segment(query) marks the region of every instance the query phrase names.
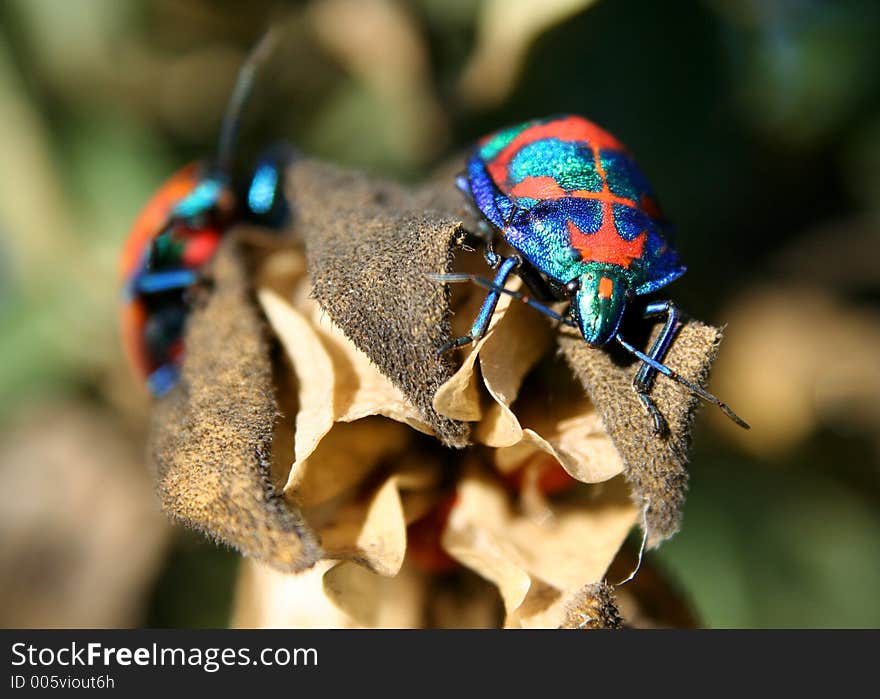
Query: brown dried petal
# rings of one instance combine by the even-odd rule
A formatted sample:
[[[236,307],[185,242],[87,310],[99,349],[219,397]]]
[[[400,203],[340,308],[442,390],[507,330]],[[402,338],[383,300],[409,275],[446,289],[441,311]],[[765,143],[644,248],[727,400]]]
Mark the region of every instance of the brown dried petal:
[[[282,498],[271,482],[270,466],[273,432],[277,411],[267,344],[264,338],[261,319],[252,303],[237,240],[232,235],[224,241],[212,265],[215,287],[204,307],[193,310],[187,326],[187,350],[179,386],[155,404],[149,450],[158,472],[160,500],[171,516],[258,559],[286,571],[305,569],[320,558],[321,552],[313,534],[305,524],[300,512]]]
[[[649,548],[655,547],[678,531],[688,478],[686,468],[692,423],[699,400],[679,385],[660,376],[651,395],[669,425],[669,436],[661,437],[652,434],[650,419],[630,384],[636,367],[617,365],[609,352],[590,349],[576,333],[562,330],[558,340],[564,356],[586,389],[626,465],[625,477],[631,485],[636,503],[645,508],[646,543]],[[699,385],[705,384],[721,338],[721,330],[690,320],[678,331],[665,362],[685,378]]]
[[[400,186],[312,161],[299,161],[288,171],[288,195],[296,214],[296,230],[304,242],[314,295],[328,315],[407,397],[444,443],[459,447],[467,444],[468,425],[440,415],[431,407],[435,391],[454,373],[449,358],[437,356],[437,350],[450,339],[448,291],[425,276],[429,272],[446,272],[450,266],[450,244],[461,236],[458,219],[421,208],[415,197]]]

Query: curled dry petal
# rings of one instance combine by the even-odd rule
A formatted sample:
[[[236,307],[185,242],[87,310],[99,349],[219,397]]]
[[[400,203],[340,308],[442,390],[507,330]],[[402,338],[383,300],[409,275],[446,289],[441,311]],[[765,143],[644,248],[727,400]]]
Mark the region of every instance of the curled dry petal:
[[[556,506],[543,522],[522,515],[511,504],[503,487],[486,472],[474,465],[467,469],[459,483],[456,501],[443,536],[443,545],[451,556],[497,585],[504,603],[509,626],[558,626],[561,622],[560,615],[571,594],[586,583],[601,581],[624,540],[637,520],[638,513],[621,481],[612,482],[587,503],[579,502]]]
[[[457,372],[437,390],[433,403],[436,411],[454,419],[480,420],[474,434],[478,442],[496,448],[495,463],[503,473],[518,468],[539,450],[552,455],[575,480],[588,483],[605,481],[621,473],[624,466],[613,443],[601,424],[592,404],[581,396],[541,404],[540,409],[530,410],[528,403],[520,407],[519,416],[512,408],[526,375],[545,354],[552,340],[552,329],[540,314],[504,295],[496,307],[487,332],[470,350]],[[456,316],[468,319],[475,316],[482,300],[482,293],[471,294],[469,302]],[[484,390],[491,400],[487,408],[483,408]],[[519,284],[509,286],[517,291]]]

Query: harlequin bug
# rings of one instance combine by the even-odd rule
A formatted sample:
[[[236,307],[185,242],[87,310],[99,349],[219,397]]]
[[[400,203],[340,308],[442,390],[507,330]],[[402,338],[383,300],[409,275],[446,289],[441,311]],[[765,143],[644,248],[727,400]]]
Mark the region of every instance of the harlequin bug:
[[[485,260],[496,273],[493,280],[466,274],[429,275],[436,280],[450,282],[471,281],[490,289],[469,334],[447,343],[440,352],[471,343],[484,334],[501,293],[511,295],[561,323],[578,329],[590,347],[603,347],[613,341],[642,362],[632,384],[652,420],[653,431],[659,435],[669,428],[649,394],[659,372],[719,407],[740,426],[749,428],[726,404],[662,363],[682,320],[682,313],[669,301],[638,303],[638,299],[671,283],[686,271],[669,239],[669,226],[662,214],[648,182],[628,150],[613,136],[581,116],[557,116],[528,122],[490,134],[477,144],[456,184],[478,211],[481,221],[477,234],[485,245]],[[641,352],[618,333],[626,309],[637,304],[646,318],[666,317],[664,326],[648,353]],[[531,296],[504,289],[505,281],[515,271],[531,291]],[[493,243],[498,236],[515,251],[505,258],[494,251]],[[561,315],[541,302],[569,301],[568,309]]]
[[[277,36],[270,30],[253,49],[240,70],[222,126],[217,155],[212,161],[187,165],[165,182],[137,217],[122,252],[120,264],[123,281],[123,306],[121,316],[123,342],[131,365],[155,397],[165,395],[177,382],[183,351],[184,330],[194,291],[202,278],[202,269],[213,256],[225,231],[237,221],[249,221],[273,227],[281,226],[288,214],[287,205],[281,193],[284,168],[293,154],[286,146],[276,146],[261,157],[246,186],[236,186],[231,177],[232,159],[240,115],[253,86],[256,69],[265,59],[275,42]]]

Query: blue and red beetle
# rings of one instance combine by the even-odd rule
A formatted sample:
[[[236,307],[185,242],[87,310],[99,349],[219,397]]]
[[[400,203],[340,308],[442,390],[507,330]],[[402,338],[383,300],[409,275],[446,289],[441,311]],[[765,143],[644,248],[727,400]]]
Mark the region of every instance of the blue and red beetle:
[[[282,190],[284,168],[292,155],[285,146],[276,146],[260,159],[248,183],[243,187],[234,186],[231,175],[232,156],[241,110],[253,86],[255,71],[274,45],[275,34],[270,30],[255,47],[241,68],[224,120],[216,160],[187,165],[166,181],[143,209],[135,222],[122,252],[120,264],[124,287],[121,320],[123,343],[131,365],[156,397],[164,395],[177,383],[183,354],[184,328],[191,305],[193,292],[202,279],[202,270],[215,254],[223,234],[234,222],[245,221],[276,227],[283,223],[288,213]]]
[[[652,420],[654,433],[666,433],[667,424],[649,395],[658,372],[681,384],[701,398],[720,407],[738,426],[749,427],[724,403],[662,363],[682,320],[680,311],[669,301],[641,303],[642,314],[649,318],[665,316],[665,325],[647,354],[639,351],[618,333],[625,312],[639,297],[655,292],[686,272],[669,240],[668,225],[659,208],[650,185],[628,150],[611,134],[582,117],[564,115],[531,121],[490,134],[479,142],[456,184],[482,215],[478,235],[485,244],[485,260],[497,272],[492,280],[468,274],[431,275],[434,280],[452,282],[472,281],[490,289],[469,334],[456,339],[441,348],[441,352],[473,342],[484,334],[501,293],[511,295],[562,323],[577,328],[590,347],[602,347],[613,341],[642,362],[632,384]],[[532,297],[503,288],[512,272],[517,272],[532,292]],[[492,245],[498,235],[515,251],[506,258],[496,253]],[[562,315],[540,302],[569,300],[568,310]]]

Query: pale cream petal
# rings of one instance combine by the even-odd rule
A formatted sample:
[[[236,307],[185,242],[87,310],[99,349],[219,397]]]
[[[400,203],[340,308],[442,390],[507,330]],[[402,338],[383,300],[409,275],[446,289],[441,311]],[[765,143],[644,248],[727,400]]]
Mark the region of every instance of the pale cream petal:
[[[523,440],[512,447],[498,450],[495,454],[495,464],[503,474],[517,469],[539,450],[553,456],[574,479],[586,483],[596,483],[605,481],[622,473],[624,466],[619,454],[607,435],[602,429],[597,415],[591,411],[586,414],[559,424],[556,430],[548,431],[553,437],[546,439],[530,428],[523,430]]]
[[[516,399],[525,376],[547,351],[552,339],[552,328],[539,312],[513,299],[504,316],[504,322],[498,324],[493,334],[487,339],[480,353],[480,367],[484,385],[494,402],[485,412],[483,419],[475,431],[477,440],[491,447],[501,447],[513,445],[522,439],[523,431],[519,421],[510,407]]]
[[[581,393],[554,401],[541,396],[539,401],[527,400],[524,413],[511,408],[519,395],[525,376],[546,352],[552,338],[553,328],[539,312],[507,296],[503,296],[499,302],[486,335],[472,349],[455,375],[440,388],[434,398],[434,406],[437,411],[456,419],[480,421],[474,430],[477,441],[497,449],[495,458],[497,466],[504,472],[515,470],[537,451],[543,451],[555,457],[575,480],[591,483],[607,480],[623,472],[623,462],[590,402]],[[473,318],[485,295],[475,292],[457,313],[458,317]],[[487,409],[481,405],[481,385],[492,399]],[[521,289],[521,280],[515,279],[508,288],[515,290]]]
[[[529,625],[533,617],[542,625],[547,614],[560,614],[569,593],[589,583],[601,580],[628,533],[637,522],[638,514],[621,479],[610,483],[597,498],[553,508],[548,516],[539,521],[523,515],[514,510],[503,487],[495,479],[471,467],[461,481],[442,541],[444,549],[454,558],[497,585],[507,611],[507,626]]]
[[[381,575],[392,576],[397,574],[403,562],[406,550],[406,521],[396,478],[390,477],[376,489],[366,501],[355,501],[339,506],[328,516],[326,511],[321,513],[310,510],[304,510],[305,517],[318,531],[322,544],[328,558],[353,559]],[[322,517],[327,519],[320,523]]]
[[[293,487],[301,477],[298,467],[309,457],[334,423],[335,414],[333,398],[334,390],[334,373],[332,360],[309,321],[272,290],[263,289],[258,292],[258,298],[268,319],[291,361],[298,380],[298,399],[299,409],[296,416],[295,449],[295,460],[289,476],[289,487]]]
[[[308,459],[295,465],[284,491],[285,495],[304,508],[314,507],[332,500],[364,480],[379,464],[402,456],[410,442],[411,432],[405,425],[377,416],[372,416],[350,423],[336,423],[320,442]]]
[[[433,407],[439,413],[451,418],[466,421],[479,421],[483,415],[481,400],[480,381],[476,368],[481,349],[487,343],[510,306],[511,298],[503,295],[497,304],[486,333],[477,343],[465,347],[467,354],[457,372],[439,388],[433,397]],[[462,306],[456,309],[453,319],[453,329],[456,337],[467,333],[473,321],[477,316],[485,295],[471,292]]]
[[[531,580],[528,574],[515,562],[516,552],[509,549],[503,530],[510,518],[505,493],[494,481],[476,474],[475,470],[471,469],[471,475],[464,478],[457,488],[457,500],[450,514],[447,525],[442,537],[442,546],[450,556],[496,585],[502,598],[507,614],[511,613],[521,605],[530,588]]]
[[[424,625],[425,583],[424,575],[410,567],[404,567],[394,578],[376,574],[356,563],[347,561],[333,566],[323,576],[323,587],[326,597],[341,611],[359,624],[371,628],[419,628]]]
[[[524,377],[547,349],[551,338],[550,328],[541,314],[506,295],[501,295],[486,333],[469,351],[458,371],[438,389],[433,402],[436,411],[449,417],[467,421],[481,421],[476,438],[489,446],[514,443],[522,436],[517,418],[509,408],[515,399]],[[464,334],[477,315],[485,297],[484,293],[471,293],[462,308],[457,310],[454,325],[457,333]],[[481,386],[485,386],[493,403],[486,412],[481,404]],[[517,292],[523,284],[516,276],[506,287]]]
[[[323,575],[335,565],[335,561],[323,560],[310,569],[298,574],[284,574],[246,558],[242,563],[237,586],[230,625],[235,628],[360,628],[359,624],[333,604],[325,594],[323,586]]]
[[[301,283],[291,296],[297,302],[289,303],[270,290],[262,289],[259,297],[268,318],[291,360],[297,379],[299,408],[295,420],[295,459],[287,477],[285,493],[302,506],[309,507],[331,499],[364,477],[379,461],[395,451],[401,451],[407,438],[407,430],[388,421],[368,420],[361,426],[359,421],[374,415],[383,415],[424,432],[431,432],[398,389],[329,321],[315,302],[307,298],[307,285]]]

